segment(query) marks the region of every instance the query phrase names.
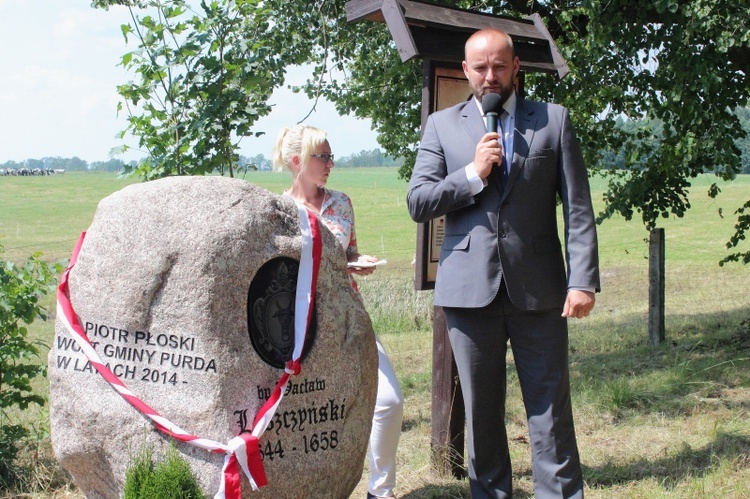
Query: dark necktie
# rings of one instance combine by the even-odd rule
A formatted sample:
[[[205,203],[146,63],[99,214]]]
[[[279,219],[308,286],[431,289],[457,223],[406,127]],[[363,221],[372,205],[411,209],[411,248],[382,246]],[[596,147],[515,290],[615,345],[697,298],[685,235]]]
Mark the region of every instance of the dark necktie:
[[[502,162],[500,166],[500,180],[503,192],[505,191],[508,179],[508,172],[507,163],[505,157],[503,157]]]
[[[505,144],[502,121],[508,113],[504,110],[500,118],[496,120],[497,127],[497,131],[500,135],[499,140],[503,148],[503,156],[500,165],[494,164],[492,175],[494,177],[496,185],[499,182],[500,191],[503,192],[507,183],[508,173],[507,162],[505,158]],[[487,128],[489,130],[488,122],[486,122]],[[485,120],[488,120],[487,116],[485,116]]]
[[[501,115],[499,122],[499,130],[501,143],[503,151],[503,158],[500,166],[501,180],[501,184],[504,192],[507,184],[508,178],[508,166],[506,158],[506,146],[504,130],[503,123],[508,113],[504,111]]]

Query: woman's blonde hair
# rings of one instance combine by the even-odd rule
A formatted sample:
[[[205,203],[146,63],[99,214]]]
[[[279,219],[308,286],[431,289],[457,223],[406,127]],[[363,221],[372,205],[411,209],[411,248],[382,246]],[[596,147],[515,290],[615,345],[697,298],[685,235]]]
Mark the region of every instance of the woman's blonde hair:
[[[326,133],[319,129],[311,126],[298,124],[292,127],[286,127],[281,129],[278,134],[274,145],[272,157],[273,169],[277,172],[281,172],[284,167],[290,168],[293,156],[297,155],[300,159],[300,170],[304,169],[310,157],[326,139]]]

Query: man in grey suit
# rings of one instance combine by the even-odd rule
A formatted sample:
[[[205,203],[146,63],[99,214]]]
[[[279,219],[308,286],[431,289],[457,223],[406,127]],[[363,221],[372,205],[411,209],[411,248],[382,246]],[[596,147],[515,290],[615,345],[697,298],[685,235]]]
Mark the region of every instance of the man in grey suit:
[[[557,105],[528,101],[515,94],[514,83],[520,65],[509,36],[500,30],[488,29],[475,32],[466,43],[463,67],[474,98],[431,115],[426,123],[407,196],[410,215],[417,222],[427,222],[439,216],[445,216],[444,236],[435,286],[434,303],[444,308],[449,335],[459,373],[466,408],[470,487],[473,498],[503,498],[512,496],[512,472],[504,423],[505,410],[507,342],[511,344],[528,420],[535,491],[537,498],[583,497],[583,485],[570,399],[567,317],[582,318],[592,311],[599,285],[597,237],[587,173],[567,110]],[[482,99],[492,92],[504,97],[499,133],[487,132],[482,114]],[[559,199],[564,219],[565,257],[558,237],[557,210]]]

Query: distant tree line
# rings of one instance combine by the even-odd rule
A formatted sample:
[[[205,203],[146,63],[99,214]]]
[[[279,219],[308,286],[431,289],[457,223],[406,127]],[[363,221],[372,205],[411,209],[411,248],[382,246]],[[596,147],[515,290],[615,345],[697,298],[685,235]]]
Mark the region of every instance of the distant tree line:
[[[644,169],[648,161],[648,157],[638,156],[643,150],[650,150],[654,148],[642,147],[645,141],[660,141],[663,136],[663,123],[653,120],[627,120],[619,119],[615,126],[631,138],[616,154],[610,151],[603,152],[601,167],[607,169],[624,169],[626,164],[642,164]],[[735,140],[735,145],[740,153],[740,173],[750,174],[750,108],[739,108],[735,113],[745,134],[742,138]],[[714,172],[714,166],[711,158],[707,157],[705,161],[706,173]],[[650,134],[644,134],[642,130],[650,130]]]
[[[335,162],[335,167],[345,167],[349,168],[364,167],[400,167],[403,163],[404,159],[394,159],[377,148],[372,150],[364,150],[349,156],[336,157]],[[253,170],[264,171],[268,171],[272,170],[272,159],[266,158],[262,153],[252,157],[240,156],[237,171],[244,171]]]
[[[628,154],[635,155],[648,148],[639,147],[643,141],[658,140],[662,136],[663,126],[659,121],[637,121],[620,119],[615,125],[632,138],[617,153],[607,152],[603,154],[601,167],[607,169],[624,169],[626,164],[641,162],[645,166],[648,158],[628,158]],[[137,166],[137,161],[125,162],[119,159],[111,159],[107,161],[96,161],[90,163],[75,156],[71,158],[53,157],[46,157],[39,159],[28,159],[19,162],[10,161],[0,164],[0,169],[45,168],[53,170],[103,172],[122,172],[125,168],[126,164],[131,167]],[[371,150],[363,150],[358,153],[335,159],[335,165],[339,167],[402,167],[404,158],[395,159],[376,148]],[[740,108],[735,113],[746,135],[734,142],[740,153],[741,174],[750,174],[750,108]],[[251,157],[240,155],[237,171],[247,171],[251,170],[268,171],[272,169],[271,159],[266,158],[262,153]],[[706,158],[706,173],[712,172],[713,168],[711,158]],[[646,135],[641,132],[647,127],[652,132]]]
[[[394,166],[401,167],[405,161],[402,157],[397,159],[382,153],[380,149],[375,149],[371,150],[363,150],[350,156],[346,156],[341,158],[336,159],[336,165],[342,167],[390,167]]]
[[[10,161],[0,164],[0,169],[12,169],[19,170],[23,168],[32,169],[38,168],[41,169],[73,171],[98,172],[122,172],[126,164],[124,161],[117,159],[111,159],[107,161],[96,161],[90,163],[76,156],[71,158],[53,157],[46,157],[39,159],[30,158],[19,162],[14,161]],[[130,164],[137,164],[137,161],[131,161]]]
[[[0,164],[0,169],[13,169],[18,170],[22,168],[34,169],[35,168],[56,170],[94,172],[124,172],[126,164],[131,167],[131,172],[138,164],[137,160],[126,163],[119,159],[111,159],[107,161],[97,161],[89,163],[75,156],[71,158],[49,157],[38,159],[27,159],[19,162],[10,161]],[[364,150],[354,154],[335,159],[335,164],[339,167],[381,167],[394,166],[399,167],[403,164],[403,160],[398,160],[382,153],[380,149]],[[271,159],[267,158],[261,153],[252,157],[248,157],[240,155],[236,170],[243,171],[253,170],[268,171],[272,169]]]

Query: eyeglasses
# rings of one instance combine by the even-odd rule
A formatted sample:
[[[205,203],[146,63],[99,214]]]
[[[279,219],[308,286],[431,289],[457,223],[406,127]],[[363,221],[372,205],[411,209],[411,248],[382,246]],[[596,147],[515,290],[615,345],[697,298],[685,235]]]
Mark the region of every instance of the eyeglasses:
[[[324,164],[326,164],[330,161],[334,161],[334,154],[312,154],[311,157],[317,158],[321,160]]]

